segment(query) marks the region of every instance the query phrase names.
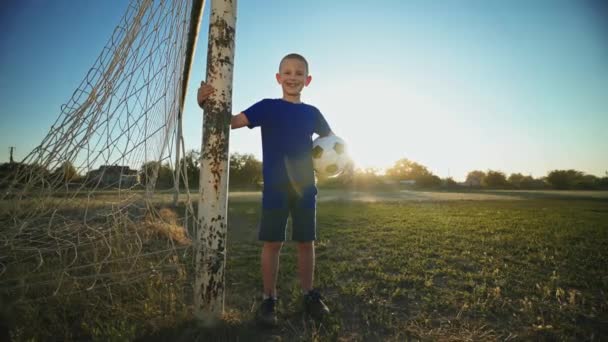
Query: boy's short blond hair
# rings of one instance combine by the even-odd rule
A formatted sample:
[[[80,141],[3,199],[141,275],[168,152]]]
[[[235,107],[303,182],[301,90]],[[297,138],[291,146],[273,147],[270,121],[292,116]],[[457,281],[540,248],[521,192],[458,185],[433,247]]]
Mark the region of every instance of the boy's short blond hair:
[[[306,68],[306,72],[308,75],[309,68],[307,60],[301,55],[296,53],[290,53],[282,58],[279,65],[279,72],[283,62],[287,59],[295,59],[301,61],[305,64]]]

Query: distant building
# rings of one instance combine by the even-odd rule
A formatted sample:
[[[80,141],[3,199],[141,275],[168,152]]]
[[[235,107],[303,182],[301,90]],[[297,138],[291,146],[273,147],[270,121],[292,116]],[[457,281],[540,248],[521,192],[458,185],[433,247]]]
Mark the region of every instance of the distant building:
[[[477,178],[468,178],[467,180],[461,183],[458,183],[461,185],[471,187],[480,187],[481,185],[481,180]]]
[[[381,182],[386,185],[397,186],[402,186],[409,187],[417,185],[415,180],[399,180],[389,179],[385,179]]]
[[[94,185],[98,184],[102,186],[111,187],[132,187],[140,182],[138,171],[130,169],[128,166],[110,165],[102,165],[97,169],[88,172],[86,178],[88,183]]]
[[[416,184],[416,180],[400,180],[399,183],[400,185],[411,186],[415,185]]]

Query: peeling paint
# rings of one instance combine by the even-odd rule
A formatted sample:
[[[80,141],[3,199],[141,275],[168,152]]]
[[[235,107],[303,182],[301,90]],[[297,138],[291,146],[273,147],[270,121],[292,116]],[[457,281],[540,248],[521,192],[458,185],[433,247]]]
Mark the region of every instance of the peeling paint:
[[[203,134],[200,179],[205,181],[200,182],[200,189],[198,217],[199,226],[196,236],[196,272],[194,300],[197,317],[219,316],[223,313],[224,299],[227,220],[227,204],[228,164],[230,121],[232,113],[231,101],[232,95],[232,80],[234,57],[234,44],[236,17],[236,1],[222,0],[212,0],[207,59],[207,73],[206,82],[212,85],[217,91],[206,101],[203,125]]]

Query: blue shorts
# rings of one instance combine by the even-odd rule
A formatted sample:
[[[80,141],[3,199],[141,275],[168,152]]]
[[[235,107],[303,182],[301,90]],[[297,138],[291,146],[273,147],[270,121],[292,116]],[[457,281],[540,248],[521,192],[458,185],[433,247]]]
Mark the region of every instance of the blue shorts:
[[[292,222],[292,240],[300,242],[314,241],[316,238],[316,198],[317,190],[315,186],[311,186],[299,191],[290,186],[280,187],[265,188],[263,192],[262,209],[262,216],[259,229],[259,240],[264,241],[281,242],[286,240],[286,229],[288,216],[291,214]]]

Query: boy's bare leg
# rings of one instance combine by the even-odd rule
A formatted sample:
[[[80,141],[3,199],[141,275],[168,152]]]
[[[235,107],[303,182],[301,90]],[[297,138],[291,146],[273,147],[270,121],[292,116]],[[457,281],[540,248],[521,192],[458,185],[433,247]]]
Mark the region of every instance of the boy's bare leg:
[[[262,276],[263,278],[264,295],[276,298],[277,294],[276,285],[279,266],[279,257],[281,248],[283,244],[282,242],[264,242],[261,257]]]
[[[299,275],[302,289],[304,293],[303,300],[305,311],[307,314],[317,319],[321,319],[330,313],[330,311],[326,304],[323,302],[323,298],[317,290],[313,290],[313,279],[315,263],[315,252],[314,241],[298,243],[298,263]]]
[[[298,272],[301,286],[303,291],[306,292],[310,291],[313,287],[313,282],[315,262],[315,255],[314,240],[309,242],[298,242]]]

